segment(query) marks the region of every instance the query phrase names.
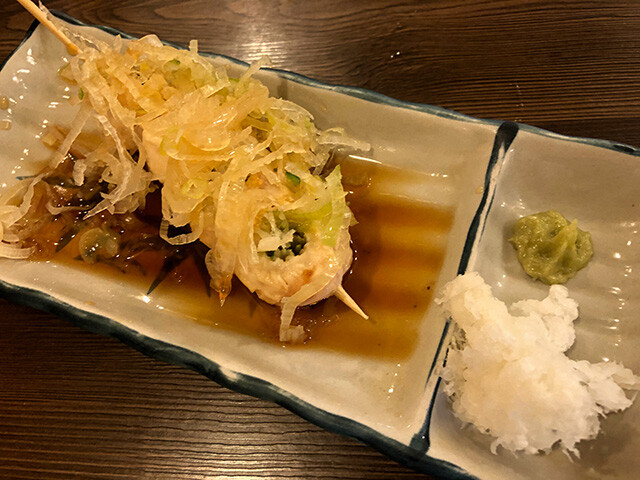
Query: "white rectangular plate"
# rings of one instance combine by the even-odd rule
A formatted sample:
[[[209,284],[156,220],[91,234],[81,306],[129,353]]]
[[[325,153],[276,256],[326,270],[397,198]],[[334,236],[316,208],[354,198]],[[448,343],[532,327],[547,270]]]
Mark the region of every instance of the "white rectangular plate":
[[[583,305],[575,353],[594,361],[605,356],[640,371],[637,353],[640,343],[637,315],[639,287],[635,267],[640,253],[637,232],[639,170],[636,149],[610,142],[562,137],[522,125],[479,120],[431,106],[405,103],[361,89],[323,84],[289,72],[266,69],[256,75],[275,94],[297,102],[313,113],[320,127],[342,126],[352,135],[372,143],[371,157],[380,163],[421,173],[422,183],[408,187],[386,185],[392,195],[408,195],[453,211],[454,219],[446,241],[446,254],[435,289],[470,266],[488,279],[499,297],[507,300],[527,295],[542,297],[545,289],[524,277],[506,243],[506,228],[520,215],[553,207],[584,221],[584,227],[593,233],[597,258],[569,287]],[[443,357],[448,323],[435,306],[428,309],[419,326],[415,349],[402,361],[313,348],[292,349],[199,322],[176,306],[176,298],[145,296],[146,292],[65,264],[4,260],[0,260],[0,291],[8,299],[52,311],[84,327],[114,337],[150,355],[197,370],[229,388],[277,402],[319,426],[364,440],[392,457],[422,471],[451,478],[584,478],[590,470],[598,473],[597,478],[631,478],[640,474],[637,458],[639,416],[637,407],[606,422],[607,436],[585,445],[583,461],[572,463],[558,452],[546,457],[517,458],[489,453],[489,439],[460,428],[439,391],[436,369]],[[39,138],[47,124],[67,125],[75,110],[66,99],[74,93],[55,75],[67,52],[43,27],[34,25],[23,43],[6,62],[0,73],[0,93],[13,99],[10,109],[2,114],[13,122],[12,130],[0,132],[0,189],[15,183],[17,177],[35,173],[49,154]],[[70,28],[105,39],[119,32],[103,27],[90,27],[63,15]],[[232,71],[240,71],[244,63],[212,54],[210,60],[229,64]],[[615,440],[618,451],[604,456],[605,445]]]

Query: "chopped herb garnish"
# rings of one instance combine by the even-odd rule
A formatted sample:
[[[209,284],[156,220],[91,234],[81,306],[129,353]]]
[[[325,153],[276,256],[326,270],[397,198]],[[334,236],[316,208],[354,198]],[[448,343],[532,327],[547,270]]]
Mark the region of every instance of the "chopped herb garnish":
[[[298,186],[301,182],[301,178],[289,172],[286,172],[286,177],[294,186]]]

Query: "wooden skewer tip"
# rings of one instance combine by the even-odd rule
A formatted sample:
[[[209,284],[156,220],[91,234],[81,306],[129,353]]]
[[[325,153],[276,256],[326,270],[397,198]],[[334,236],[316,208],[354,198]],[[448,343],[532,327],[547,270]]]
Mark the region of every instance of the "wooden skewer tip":
[[[348,307],[356,313],[368,321],[369,317],[349,295],[341,285],[336,291],[335,296],[341,301]]]
[[[30,0],[17,0],[30,14],[44,26],[65,45],[70,54],[75,55],[79,53],[80,51],[79,47],[72,42],[47,16],[44,11],[40,9],[37,5]]]

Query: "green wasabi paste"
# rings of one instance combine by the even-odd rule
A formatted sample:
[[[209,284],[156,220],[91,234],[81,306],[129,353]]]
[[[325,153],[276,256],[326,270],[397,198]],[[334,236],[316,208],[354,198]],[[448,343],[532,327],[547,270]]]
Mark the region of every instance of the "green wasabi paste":
[[[591,235],[577,227],[577,219],[570,222],[559,212],[552,210],[520,218],[514,225],[513,237],[509,240],[516,248],[519,261],[528,275],[547,284],[564,283],[575,276],[578,270],[586,266],[593,254]]]

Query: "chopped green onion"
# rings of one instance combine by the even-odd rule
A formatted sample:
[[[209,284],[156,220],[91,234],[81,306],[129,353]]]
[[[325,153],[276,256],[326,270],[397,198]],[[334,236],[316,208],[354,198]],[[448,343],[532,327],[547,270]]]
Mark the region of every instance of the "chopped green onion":
[[[80,100],[83,100],[85,93],[83,89],[81,87],[78,92],[78,96]]]
[[[285,174],[286,174],[286,178],[295,186],[297,186],[299,185],[301,181],[300,177],[297,176],[287,171]]]

